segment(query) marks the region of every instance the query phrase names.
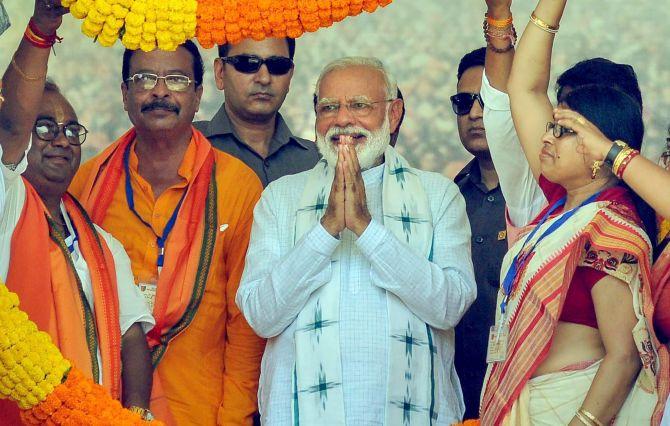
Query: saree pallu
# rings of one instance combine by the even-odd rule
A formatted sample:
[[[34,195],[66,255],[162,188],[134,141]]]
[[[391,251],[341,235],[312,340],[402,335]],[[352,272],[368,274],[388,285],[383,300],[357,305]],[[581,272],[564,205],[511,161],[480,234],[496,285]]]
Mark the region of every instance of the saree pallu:
[[[515,417],[530,419],[528,396],[529,388],[532,374],[546,358],[575,269],[579,266],[588,266],[613,276],[628,284],[633,297],[633,307],[638,322],[632,332],[642,363],[642,368],[634,386],[637,407],[651,407],[647,413],[638,413],[646,418],[641,424],[659,424],[668,391],[668,350],[658,340],[651,326],[654,310],[650,275],[650,245],[647,237],[636,223],[635,214],[624,205],[607,201],[589,203],[581,208],[557,230],[539,242],[523,269],[519,272],[508,303],[505,321],[509,328],[507,358],[503,361],[489,364],[481,404],[481,421],[483,425],[516,424]],[[514,244],[504,259],[501,274],[504,277],[514,257],[525,247],[523,239]],[[583,390],[567,386],[567,394],[582,403],[591,381]],[[530,248],[540,235],[558,219],[560,215],[542,224],[536,235],[526,246]],[[498,310],[497,321],[502,316]]]

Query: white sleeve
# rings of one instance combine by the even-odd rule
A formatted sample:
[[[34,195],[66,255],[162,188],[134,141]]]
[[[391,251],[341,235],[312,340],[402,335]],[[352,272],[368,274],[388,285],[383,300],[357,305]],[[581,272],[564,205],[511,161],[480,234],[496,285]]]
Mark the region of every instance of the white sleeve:
[[[433,239],[433,260],[429,261],[395,236],[378,221],[373,219],[355,243],[371,264],[372,283],[394,294],[419,318],[434,328],[446,330],[455,327],[476,297],[476,287],[471,256],[471,233],[464,200],[455,184],[451,183],[442,191],[431,195],[442,196],[439,210],[435,216]]]
[[[492,87],[484,73],[482,81],[481,94],[484,105],[484,124],[489,148],[499,179],[501,190],[504,196],[510,220],[515,227],[524,226],[530,223],[548,202],[534,177],[518,138],[512,118],[508,95]]]
[[[9,269],[11,238],[24,206],[26,190],[20,175],[27,169],[27,154],[29,146],[21,161],[12,170],[0,161],[0,280],[5,281]],[[2,157],[2,147],[0,144],[0,160]]]
[[[277,211],[271,185],[263,193],[254,211],[254,219],[245,267],[237,294],[236,303],[249,324],[259,336],[266,338],[275,337],[284,331],[296,318],[313,292],[330,281],[332,276],[331,259],[332,255],[339,244],[339,240],[333,237],[318,223],[308,232],[287,253],[281,253],[277,221],[275,213]]]
[[[140,323],[145,333],[151,330],[155,324],[151,311],[139,289],[135,284],[131,266],[130,260],[121,243],[100,227],[96,226],[98,233],[103,236],[114,258],[117,282],[117,288],[119,304],[119,316],[121,335],[124,335],[127,330],[135,323]]]

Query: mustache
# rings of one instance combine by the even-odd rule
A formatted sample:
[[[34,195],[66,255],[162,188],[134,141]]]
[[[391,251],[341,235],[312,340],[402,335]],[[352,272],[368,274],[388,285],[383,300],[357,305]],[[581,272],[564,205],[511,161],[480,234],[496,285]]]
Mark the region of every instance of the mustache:
[[[165,100],[159,100],[155,100],[141,107],[141,112],[151,111],[157,109],[162,109],[174,112],[178,114],[180,110],[178,106],[172,103]]]
[[[326,133],[325,138],[326,140],[330,140],[335,137],[342,135],[360,135],[364,136],[368,138],[373,134],[366,129],[361,127],[353,126],[342,127],[334,126],[329,129]]]

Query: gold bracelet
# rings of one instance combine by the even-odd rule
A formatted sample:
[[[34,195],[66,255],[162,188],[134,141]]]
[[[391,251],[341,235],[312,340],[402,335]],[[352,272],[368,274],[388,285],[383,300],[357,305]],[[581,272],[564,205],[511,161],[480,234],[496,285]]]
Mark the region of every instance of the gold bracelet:
[[[583,408],[578,409],[578,413],[584,416],[590,420],[591,422],[597,426],[604,426],[602,422],[594,415],[588,411]]]
[[[532,23],[534,24],[539,28],[544,31],[551,34],[557,34],[560,27],[560,25],[553,27],[548,24],[544,21],[537,17],[534,12],[532,12],[530,18]]]
[[[586,426],[597,426],[587,418],[579,411],[578,410],[575,414],[575,416],[580,422]]]
[[[28,81],[38,81],[42,80],[46,78],[46,75],[37,77],[31,77],[26,74],[18,65],[15,60],[15,57],[12,57],[11,66],[17,71],[23,80]]]
[[[618,171],[618,170],[625,158],[629,156],[629,155],[635,150],[629,147],[621,150],[615,159],[612,167],[612,171],[616,176]]]

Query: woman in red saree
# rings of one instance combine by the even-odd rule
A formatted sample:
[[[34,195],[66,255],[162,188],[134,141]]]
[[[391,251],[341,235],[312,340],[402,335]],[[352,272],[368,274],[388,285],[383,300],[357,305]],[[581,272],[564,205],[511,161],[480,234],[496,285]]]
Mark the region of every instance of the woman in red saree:
[[[566,0],[541,0],[538,5],[517,49],[508,87],[516,130],[529,163],[549,202],[549,206],[510,250],[503,263],[497,321],[491,332],[489,346],[489,366],[481,403],[482,424],[547,424],[591,425],[608,424],[658,424],[668,392],[668,353],[650,326],[654,313],[650,268],[652,248],[646,231],[653,233],[653,220],[642,222],[638,215],[640,203],[608,168],[585,158],[581,150],[580,140],[573,127],[592,126],[612,140],[624,140],[632,148],[639,150],[643,135],[641,112],[635,101],[616,89],[594,86],[577,89],[566,96],[560,111],[554,111],[547,94],[552,43]]]

